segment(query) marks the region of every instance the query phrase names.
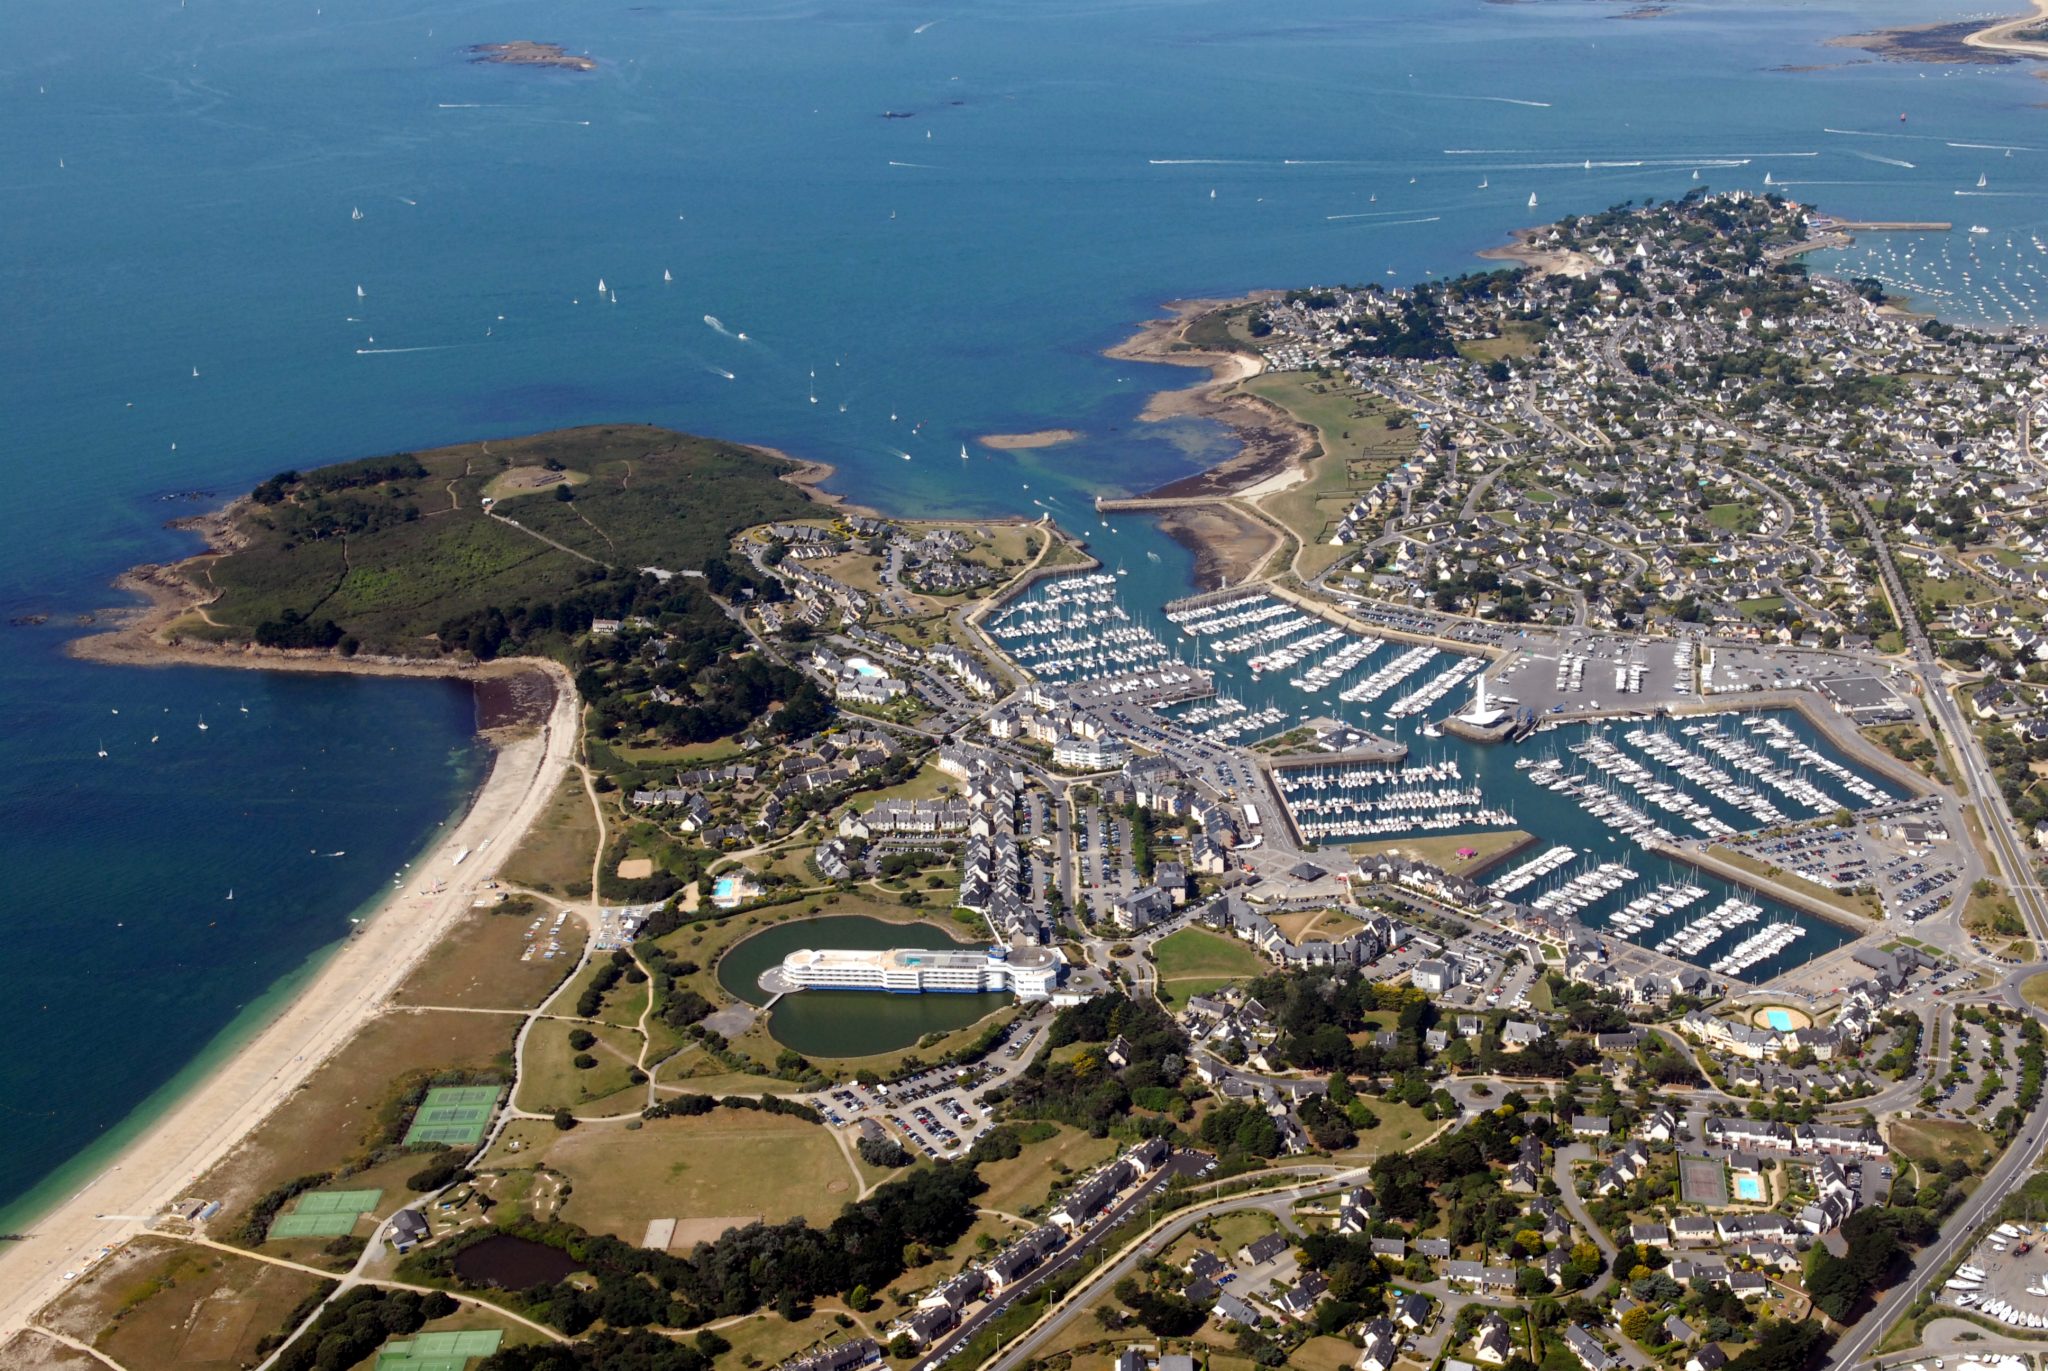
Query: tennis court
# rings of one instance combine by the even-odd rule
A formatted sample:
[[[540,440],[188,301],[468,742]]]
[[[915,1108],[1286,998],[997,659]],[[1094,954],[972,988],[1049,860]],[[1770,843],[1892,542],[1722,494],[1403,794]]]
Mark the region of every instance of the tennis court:
[[[360,1216],[375,1209],[382,1197],[381,1188],[337,1191],[312,1191],[299,1196],[292,1212],[275,1217],[266,1235],[268,1240],[314,1237],[336,1237],[348,1235],[353,1231]]]
[[[439,1143],[454,1147],[474,1146],[481,1139],[496,1108],[501,1092],[498,1086],[474,1086],[470,1087],[438,1087],[430,1090],[422,1102],[404,1139],[405,1144]]]
[[[316,1237],[339,1237],[351,1234],[360,1215],[352,1213],[298,1213],[279,1216],[273,1220],[267,1234],[267,1240]]]
[[[1709,1205],[1725,1205],[1729,1202],[1726,1169],[1720,1161],[1703,1158],[1682,1158],[1679,1164],[1682,1199],[1690,1203]]]
[[[470,1359],[491,1356],[498,1348],[504,1335],[500,1330],[467,1330],[421,1333],[408,1340],[389,1343],[381,1350],[376,1365],[377,1371],[462,1371]]]

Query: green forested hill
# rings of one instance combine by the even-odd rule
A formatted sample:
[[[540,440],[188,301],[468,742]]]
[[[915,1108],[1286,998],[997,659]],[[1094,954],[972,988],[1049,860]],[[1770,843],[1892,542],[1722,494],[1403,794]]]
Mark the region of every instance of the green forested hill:
[[[443,649],[437,632],[452,621],[560,601],[619,571],[700,569],[724,553],[731,534],[752,524],[816,512],[802,492],[781,478],[790,465],[735,445],[645,426],[602,426],[373,458],[275,477],[257,488],[234,522],[242,546],[187,569],[202,590],[219,590],[218,599],[176,626],[184,636],[431,655]]]

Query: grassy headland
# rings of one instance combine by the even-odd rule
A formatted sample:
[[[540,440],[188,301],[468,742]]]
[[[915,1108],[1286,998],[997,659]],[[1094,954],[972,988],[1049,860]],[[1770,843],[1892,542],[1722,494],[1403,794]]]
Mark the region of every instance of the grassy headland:
[[[173,568],[195,603],[161,629],[166,640],[255,644],[275,648],[334,648],[430,658],[467,645],[450,625],[588,598],[592,585],[642,568],[699,569],[722,556],[733,533],[753,524],[815,512],[804,493],[785,479],[794,466],[739,446],[643,426],[603,426],[369,458],[311,470],[281,472],[230,508],[215,534],[216,549]]]

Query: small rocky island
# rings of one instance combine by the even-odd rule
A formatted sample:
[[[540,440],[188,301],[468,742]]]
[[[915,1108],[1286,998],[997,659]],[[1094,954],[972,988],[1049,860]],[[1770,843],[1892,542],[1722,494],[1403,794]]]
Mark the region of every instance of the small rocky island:
[[[561,68],[579,71],[590,71],[596,68],[596,62],[589,57],[569,53],[559,44],[522,40],[518,41],[472,45],[468,50],[476,62]]]

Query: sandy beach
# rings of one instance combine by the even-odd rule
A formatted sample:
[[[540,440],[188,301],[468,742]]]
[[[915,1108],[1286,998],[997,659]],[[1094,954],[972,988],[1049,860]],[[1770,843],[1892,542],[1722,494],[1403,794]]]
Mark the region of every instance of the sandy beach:
[[[552,662],[505,663],[508,669],[545,672],[557,684],[551,707],[541,728],[500,744],[489,773],[459,824],[409,872],[406,880],[326,962],[304,990],[230,1058],[132,1142],[104,1171],[41,1218],[25,1240],[0,1247],[0,1341],[22,1326],[98,1253],[144,1231],[138,1216],[158,1215],[297,1089],[307,1076],[376,1013],[417,962],[470,907],[481,884],[492,877],[548,803],[571,762],[578,740],[578,705],[566,672]],[[420,891],[432,880],[447,880],[446,888],[425,896]],[[454,857],[466,849],[470,855],[458,867]]]
[[[1573,278],[1583,278],[1596,274],[1602,269],[1599,262],[1576,252],[1562,252],[1536,247],[1533,241],[1538,229],[1515,230],[1509,244],[1482,250],[1474,255],[1486,261],[1505,262],[1528,267],[1540,273],[1562,275]]]

